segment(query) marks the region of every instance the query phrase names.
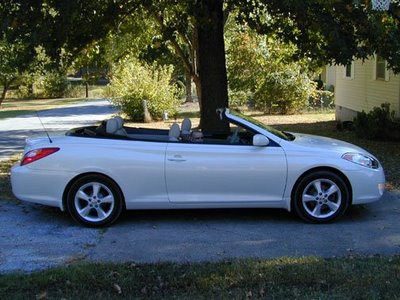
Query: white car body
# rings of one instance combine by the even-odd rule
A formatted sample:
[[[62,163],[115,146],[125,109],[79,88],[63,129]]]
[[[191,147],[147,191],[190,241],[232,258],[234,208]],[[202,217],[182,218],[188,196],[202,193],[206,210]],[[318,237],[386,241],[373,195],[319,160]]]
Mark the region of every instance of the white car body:
[[[349,190],[349,204],[369,203],[380,199],[383,193],[385,180],[383,169],[374,156],[363,149],[348,143],[328,138],[293,133],[294,140],[287,140],[225,109],[220,112],[221,116],[253,133],[258,138],[266,137],[267,145],[215,143],[196,143],[177,141],[141,140],[86,137],[69,135],[52,138],[41,138],[28,140],[24,151],[25,155],[32,150],[53,147],[60,148],[57,152],[22,166],[18,164],[13,167],[11,177],[13,191],[16,197],[22,200],[58,207],[62,210],[67,209],[66,197],[72,183],[83,174],[101,174],[116,183],[122,194],[125,209],[177,209],[200,208],[240,208],[261,207],[282,208],[290,211],[293,207],[293,194],[300,179],[306,175],[320,170],[337,174],[342,178]],[[342,158],[345,153],[357,153],[377,162],[374,168],[362,165]]]

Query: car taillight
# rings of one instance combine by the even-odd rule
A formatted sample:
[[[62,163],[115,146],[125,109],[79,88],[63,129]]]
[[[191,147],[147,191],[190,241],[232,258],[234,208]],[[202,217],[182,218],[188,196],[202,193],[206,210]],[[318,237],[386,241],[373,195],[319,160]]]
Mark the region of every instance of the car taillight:
[[[35,149],[30,151],[25,154],[21,162],[21,166],[29,164],[33,162],[41,159],[56,152],[60,150],[61,149],[57,147],[54,147],[50,148],[45,148]]]

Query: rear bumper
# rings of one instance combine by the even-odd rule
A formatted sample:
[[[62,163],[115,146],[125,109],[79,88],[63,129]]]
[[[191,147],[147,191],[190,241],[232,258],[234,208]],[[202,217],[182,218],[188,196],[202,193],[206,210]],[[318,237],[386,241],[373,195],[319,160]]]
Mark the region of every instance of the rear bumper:
[[[61,208],[59,209],[64,210],[62,199],[65,187],[73,176],[73,174],[66,173],[64,170],[63,172],[44,170],[36,170],[17,164],[12,167],[11,172],[11,179],[12,191],[16,198],[26,201]]]

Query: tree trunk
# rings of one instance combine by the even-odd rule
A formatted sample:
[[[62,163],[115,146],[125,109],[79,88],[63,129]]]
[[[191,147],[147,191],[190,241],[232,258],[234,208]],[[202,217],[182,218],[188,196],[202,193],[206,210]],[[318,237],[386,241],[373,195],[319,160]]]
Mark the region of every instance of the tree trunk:
[[[89,85],[87,79],[85,82],[85,97],[88,98],[89,98]]]
[[[3,84],[3,90],[1,94],[0,101],[0,108],[6,96],[8,90],[11,84],[11,83],[13,80],[12,81],[7,83],[8,82],[4,83]]]
[[[191,89],[192,84],[192,80],[190,72],[189,73],[186,69],[185,74],[185,79],[186,97],[186,102],[193,102],[192,95],[192,87]]]
[[[195,84],[196,89],[196,93],[198,101],[200,111],[200,115],[201,117],[202,107],[202,101],[201,103],[202,98],[201,91],[202,93],[201,86],[201,82],[200,77],[194,75],[193,80]],[[200,130],[202,127],[202,121],[200,117],[200,121],[198,127]]]
[[[0,100],[0,108],[1,108],[3,100],[4,100],[7,92],[6,88],[4,86],[4,88],[1,95]]]
[[[201,97],[201,121],[202,131],[207,134],[224,134],[229,132],[229,124],[220,120],[219,116],[215,113],[217,108],[228,107],[227,75],[226,70],[224,41],[223,28],[223,0],[200,0],[198,3],[197,21],[198,27],[199,65]]]

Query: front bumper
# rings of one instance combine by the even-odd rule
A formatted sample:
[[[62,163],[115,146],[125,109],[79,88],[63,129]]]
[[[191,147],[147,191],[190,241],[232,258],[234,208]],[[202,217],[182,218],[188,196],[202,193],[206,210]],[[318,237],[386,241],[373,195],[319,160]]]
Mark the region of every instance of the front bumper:
[[[381,198],[384,192],[385,188],[385,178],[384,173],[382,168],[380,168],[375,170],[373,169],[365,171],[365,169],[357,171],[353,171],[345,172],[352,186],[352,204],[363,204],[372,202],[377,201]]]

